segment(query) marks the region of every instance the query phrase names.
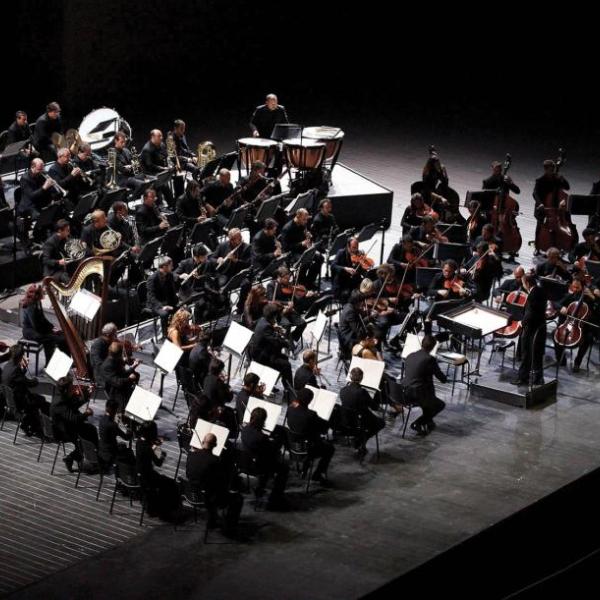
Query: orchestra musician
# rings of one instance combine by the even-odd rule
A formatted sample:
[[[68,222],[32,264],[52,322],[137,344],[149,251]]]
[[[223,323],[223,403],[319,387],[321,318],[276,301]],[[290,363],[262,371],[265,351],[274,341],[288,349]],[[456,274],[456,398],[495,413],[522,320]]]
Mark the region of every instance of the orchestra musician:
[[[69,148],[60,148],[57,152],[57,157],[56,162],[49,167],[48,174],[57,184],[69,193],[65,198],[71,205],[75,205],[78,201],[82,183],[81,176],[82,170],[78,167],[74,167],[71,163],[71,154]]]
[[[486,242],[482,241],[477,244],[475,250],[475,254],[473,258],[472,273],[472,281],[474,285],[473,295],[473,299],[478,302],[484,302],[489,298],[491,290],[495,281],[500,279],[503,273],[502,264],[498,257]]]
[[[325,198],[319,204],[319,211],[315,216],[312,222],[311,233],[317,245],[322,242],[326,243],[325,249],[330,245],[339,230],[333,211],[333,205],[331,199]]]
[[[436,227],[436,221],[430,214],[423,217],[421,225],[410,230],[410,234],[414,242],[417,242],[423,245],[435,242],[448,243],[448,239],[447,236],[441,234]]]
[[[439,216],[430,206],[425,204],[422,193],[416,193],[412,194],[409,206],[405,210],[401,222],[403,234],[407,234],[415,227],[419,227],[422,223],[423,217],[430,216],[437,221]],[[444,199],[434,194],[435,199],[437,203],[441,203]]]
[[[263,227],[260,231],[256,233],[252,240],[251,256],[252,266],[255,271],[262,271],[276,258],[280,257],[282,253],[281,243],[276,238],[278,223],[273,218],[269,218],[264,221]]]
[[[520,188],[517,186],[509,175],[502,175],[503,163],[499,161],[493,161],[491,165],[492,173],[489,177],[483,180],[482,187],[483,190],[501,190],[502,193],[512,192],[516,194],[520,194]]]
[[[15,121],[8,127],[7,133],[6,144],[8,145],[20,142],[24,142],[30,140],[32,136],[32,134],[27,115],[24,111],[19,110],[15,114]]]
[[[164,234],[169,227],[169,224],[166,218],[162,216],[156,203],[157,199],[156,190],[151,187],[144,191],[143,198],[143,203],[137,207],[135,216],[138,230],[142,242],[146,243],[151,240]]]
[[[177,368],[182,367],[187,368],[189,365],[189,356],[197,341],[197,333],[190,327],[191,313],[184,308],[179,308],[173,315],[170,321],[166,336],[168,340],[183,351],[183,353],[177,365]]]
[[[150,133],[150,138],[143,147],[140,156],[141,165],[144,173],[148,175],[156,176],[169,170],[170,168],[168,162],[166,146],[163,141],[163,135],[161,131],[157,129],[153,129]],[[174,198],[170,187],[168,183],[157,185],[155,182],[154,187],[161,198],[164,198],[169,207],[174,208]]]
[[[173,312],[178,303],[173,272],[173,263],[171,258],[167,256],[163,256],[159,259],[158,268],[147,280],[147,305],[160,319],[163,332],[166,335],[169,317]]]
[[[206,184],[203,189],[203,197],[207,211],[211,212],[211,209],[216,215],[217,221],[222,227],[226,226],[234,210],[239,204],[234,193],[234,188],[231,182],[231,174],[228,169],[223,168],[219,170],[216,180]]]
[[[243,270],[248,269],[251,265],[251,246],[243,241],[241,230],[238,228],[233,228],[228,231],[227,239],[220,243],[209,259],[215,263],[218,275],[219,288],[225,286],[229,280]],[[242,306],[248,291],[247,289],[242,301]],[[248,290],[250,283],[248,280]]]
[[[523,288],[528,295],[523,317],[521,321],[522,329],[520,342],[522,361],[516,378],[511,383],[518,385],[528,385],[531,373],[533,386],[543,384],[543,363],[546,338],[546,314],[547,296],[543,287],[539,285],[533,275],[527,274],[522,277]]]
[[[251,288],[244,304],[243,318],[243,322],[246,327],[253,330],[255,327],[257,322],[262,316],[265,305],[269,303],[265,287],[261,284],[257,284]]]
[[[50,102],[46,107],[46,111],[36,121],[33,136],[33,144],[35,148],[40,154],[41,158],[45,161],[51,161],[56,159],[56,154],[57,150],[53,143],[52,136],[55,133],[61,134],[63,130],[60,116],[61,112],[60,105],[56,102]]]
[[[494,226],[490,223],[488,223],[482,226],[481,235],[476,238],[472,244],[473,248],[476,248],[478,244],[482,242],[486,243],[497,256],[500,256],[502,251],[502,243],[501,239],[494,234]]]
[[[364,298],[358,289],[353,289],[346,304],[344,305],[340,314],[338,327],[341,350],[345,353],[349,355],[353,346],[357,343],[364,330],[364,325],[361,315],[361,308],[364,303]]]
[[[395,268],[396,276],[396,281],[402,272],[404,285],[414,287],[416,284],[416,267],[427,267],[429,262],[426,258],[418,258],[422,252],[414,243],[412,236],[409,233],[402,236],[402,243],[396,243],[392,248],[386,262]]]
[[[244,377],[241,390],[237,393],[235,402],[236,408],[236,414],[238,419],[238,423],[243,423],[246,409],[250,398],[252,397],[263,400],[265,387],[264,383],[261,383],[259,376],[248,371]]]
[[[51,277],[56,281],[66,285],[69,282],[70,276],[67,270],[68,266],[65,245],[70,236],[70,226],[67,220],[61,219],[55,225],[56,232],[46,240],[42,247],[42,253],[43,273],[45,277]]]
[[[90,362],[95,383],[103,383],[103,376],[102,365],[108,356],[110,345],[117,340],[117,328],[116,324],[109,322],[102,326],[101,335],[93,341],[90,350]]]
[[[112,206],[112,213],[108,218],[108,226],[121,235],[121,247],[124,249],[131,249],[134,254],[138,254],[141,250],[140,244],[141,242],[136,231],[137,227],[137,222],[134,228],[130,222],[135,220],[129,217],[129,212],[127,204],[122,201],[115,201]]]
[[[224,362],[217,358],[213,358],[210,363],[208,372],[203,381],[202,388],[209,401],[209,406],[211,410],[219,407],[222,408],[233,399],[233,393],[230,387],[225,380],[224,369],[225,365]]]
[[[136,175],[132,161],[132,155],[131,151],[127,146],[128,139],[125,133],[120,131],[115,134],[114,144],[114,148],[116,152],[116,165],[117,177],[116,182],[118,186],[127,188],[132,191],[134,197],[138,197],[141,190],[144,184],[144,177],[141,173]]]
[[[582,232],[582,236],[583,240],[574,246],[568,258],[574,263],[580,259],[597,261],[600,260],[600,245],[598,242],[598,234],[596,230],[587,226]]]
[[[513,269],[512,277],[504,280],[494,291],[494,297],[497,303],[501,302],[504,297],[513,291],[523,290],[522,283],[522,278],[525,273],[525,268],[519,265]]]
[[[281,105],[279,105],[277,96],[271,93],[266,96],[264,104],[256,107],[250,121],[250,128],[254,137],[267,138],[271,138],[273,130],[276,124],[288,123],[288,117],[285,108]]]
[[[571,276],[561,258],[561,254],[558,248],[550,247],[546,253],[546,261],[543,262],[537,265],[535,272],[537,277],[548,277],[558,279],[567,282],[571,280]]]
[[[489,221],[488,215],[482,211],[480,202],[475,200],[471,200],[468,205],[469,217],[467,221],[468,236],[468,240],[471,245],[474,246],[477,240],[482,234],[482,229]]]
[[[139,380],[140,375],[134,370],[137,366],[136,361],[131,365],[126,364],[123,354],[123,345],[117,341],[113,341],[109,347],[109,352],[101,367],[104,384],[110,399],[118,403],[120,413],[123,413],[133,391]]]
[[[294,375],[294,389],[297,390],[303,389],[307,384],[316,388],[320,387],[317,381],[316,372],[318,369],[318,360],[317,353],[313,350],[304,350],[302,357],[302,364],[296,371]]]
[[[102,467],[104,471],[108,471],[113,464],[114,466],[116,459],[120,462],[130,462],[134,461],[133,452],[122,442],[118,442],[118,438],[127,441],[134,437],[130,428],[124,429],[117,423],[116,418],[119,407],[118,403],[110,399],[106,401],[104,414],[100,419],[98,426],[98,456]]]
[[[173,137],[172,138],[175,144],[176,153],[180,166],[186,171],[192,173],[192,175],[195,179],[200,173],[200,169],[196,165],[197,160],[194,154],[189,148],[186,136],[186,123],[180,119],[176,119],[173,123],[173,129],[167,134]]]
[[[197,341],[190,353],[189,358],[189,367],[193,374],[198,389],[201,385],[208,373],[209,367],[214,354],[210,347],[211,339],[211,335],[209,331],[203,329],[198,334]]]
[[[28,221],[21,232],[25,237],[32,220],[36,220],[39,216],[42,209],[50,204],[55,193],[52,179],[44,176],[45,163],[39,158],[34,158],[31,162],[30,168],[25,171],[21,178],[19,183],[20,189],[20,199],[16,204],[16,215]]]
[[[214,209],[202,200],[202,192],[199,182],[192,180],[188,182],[184,193],[178,197],[175,208],[175,212],[178,218],[179,222],[184,224],[186,230],[190,232],[197,223],[201,223],[214,214]]]
[[[375,331],[372,325],[368,324],[365,329],[361,332],[359,340],[357,342],[352,348],[351,354],[360,358],[382,361],[384,360],[382,355],[378,348],[380,341],[376,336]]]
[[[333,289],[334,297],[344,303],[349,297],[352,291],[357,288],[365,274],[365,270],[359,261],[364,258],[369,259],[359,249],[359,243],[357,238],[352,237],[348,241],[345,248],[338,250],[332,263],[331,268],[333,279]],[[365,265],[370,263],[364,261]]]

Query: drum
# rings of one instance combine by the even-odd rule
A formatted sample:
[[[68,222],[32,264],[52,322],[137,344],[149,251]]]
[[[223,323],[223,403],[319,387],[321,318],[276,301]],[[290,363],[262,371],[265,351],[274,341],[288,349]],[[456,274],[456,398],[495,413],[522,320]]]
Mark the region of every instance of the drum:
[[[270,139],[262,138],[246,137],[237,140],[238,148],[238,153],[241,163],[246,169],[250,169],[253,162],[257,161],[261,161],[268,167],[277,150],[278,145],[276,141]]]
[[[303,138],[325,143],[326,147],[325,160],[330,161],[328,160],[336,161],[339,154],[344,136],[344,132],[340,128],[327,126],[311,126],[303,129],[302,134]]]
[[[319,169],[323,164],[325,157],[326,147],[325,143],[315,141],[306,139],[294,138],[296,139],[288,139],[283,141],[285,159],[289,168],[295,168],[301,170]]]
[[[82,142],[90,144],[92,151],[98,151],[108,148],[113,142],[116,134],[119,130],[126,134],[129,140],[131,139],[132,131],[128,123],[113,109],[103,108],[94,110],[84,117],[79,127],[79,133]]]

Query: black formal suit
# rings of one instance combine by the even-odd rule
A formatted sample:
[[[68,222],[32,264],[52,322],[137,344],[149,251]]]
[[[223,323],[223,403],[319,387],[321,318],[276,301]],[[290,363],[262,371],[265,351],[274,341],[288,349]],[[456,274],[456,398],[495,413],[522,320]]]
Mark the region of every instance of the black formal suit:
[[[344,351],[350,352],[354,344],[357,343],[363,330],[359,311],[356,306],[350,303],[344,305],[340,315],[338,327],[339,334]]]
[[[262,316],[257,323],[250,344],[250,353],[252,360],[270,367],[280,372],[283,379],[292,385],[292,375],[290,362],[287,358],[281,354],[281,350],[289,346],[289,342],[282,336],[276,332],[272,324]]]
[[[294,377],[294,389],[297,390],[303,389],[307,385],[315,387],[319,387],[317,381],[315,374],[311,368],[303,364],[296,371]]]
[[[163,275],[160,270],[152,274],[147,281],[147,305],[154,313],[160,317],[163,332],[166,332],[168,324],[168,318],[172,311],[162,308],[169,305],[174,310],[178,303],[178,299],[176,293],[174,276],[172,272]]]
[[[352,263],[351,256],[348,250],[343,248],[336,253],[334,260],[331,265],[331,269],[333,277],[333,289],[335,297],[342,301],[346,301],[352,290],[358,288],[361,278],[359,274],[351,275],[345,271],[345,268],[354,268],[357,266]]]
[[[179,196],[176,201],[175,208],[175,212],[180,223],[184,224],[187,229],[192,230],[201,215],[201,208],[202,202],[201,198],[196,198],[191,195],[188,188],[185,193]]]
[[[38,217],[41,210],[51,202],[53,194],[52,188],[46,189],[42,189],[45,182],[44,176],[40,174],[34,176],[29,169],[22,175],[20,180],[21,198],[17,206],[17,216],[30,216],[34,219]]]
[[[22,309],[22,332],[25,339],[41,342],[44,347],[44,352],[47,364],[49,362],[56,347],[59,346],[63,352],[70,353],[63,334],[53,332],[53,325],[45,316],[42,308],[40,302],[35,302]]]
[[[111,400],[118,402],[120,411],[124,411],[126,405],[135,385],[135,381],[129,378],[131,373],[126,367],[122,357],[113,357],[109,355],[102,364],[102,372],[105,386]]]
[[[422,349],[409,355],[405,360],[405,369],[402,384],[407,389],[411,400],[422,408],[423,414],[414,422],[420,424],[427,424],[431,422],[434,416],[444,409],[445,403],[436,397],[433,377],[444,383],[448,380],[441,370],[436,359],[428,352]]]
[[[63,283],[68,283],[69,277],[65,267],[60,265],[59,262],[61,259],[65,259],[65,247],[66,239],[62,239],[55,233],[46,240],[42,247],[42,254],[43,272],[44,276],[52,277],[56,281]]]
[[[90,348],[90,361],[96,382],[102,382],[103,378],[102,365],[108,356],[109,352],[110,340],[102,336],[100,336],[93,341]]]
[[[553,266],[549,261],[545,261],[545,262],[538,264],[536,268],[536,275],[539,277],[557,277],[566,282],[571,281],[571,276],[569,272],[562,266],[558,264]]]
[[[110,467],[121,454],[125,454],[125,452],[120,452],[119,443],[117,438],[128,439],[132,437],[132,433],[127,433],[121,430],[113,418],[106,414],[100,418],[98,429],[98,452],[100,460],[105,467]]]
[[[260,105],[255,109],[250,122],[250,126],[253,131],[258,131],[260,138],[270,138],[274,127],[277,124],[288,123],[288,117],[285,109],[282,105],[278,105],[274,110],[270,110],[266,105]]]
[[[229,402],[233,398],[233,393],[227,384],[220,378],[216,375],[212,374],[207,374],[204,379],[202,386],[204,393],[209,399],[211,407],[222,406]]]
[[[358,416],[360,415],[362,422],[362,436],[355,437],[355,445],[357,448],[365,445],[368,439],[384,428],[385,424],[384,420],[376,416],[370,409],[376,410],[378,407],[376,402],[360,384],[351,382],[340,390],[340,398],[342,406],[342,424],[347,427],[354,428],[358,427]]]
[[[262,231],[257,232],[252,241],[251,258],[253,267],[257,270],[263,270],[274,260],[276,248],[276,240],[275,236],[270,236],[265,233],[263,229]]]
[[[33,144],[40,154],[42,159],[47,162],[47,161],[56,159],[56,149],[53,144],[52,139],[52,133],[62,133],[62,123],[60,117],[56,119],[50,119],[47,113],[43,113],[36,121],[33,136]]]
[[[509,178],[505,179],[501,174],[499,175],[492,175],[484,180],[482,184],[482,189],[487,190],[493,190],[502,189],[505,193],[509,191],[519,195],[521,189]]]
[[[522,321],[522,331],[520,341],[521,346],[522,360],[518,373],[518,380],[528,383],[531,371],[533,371],[533,384],[543,383],[543,362],[545,350],[546,330],[546,321],[545,314],[547,303],[547,294],[542,286],[537,285],[530,290],[525,307]]]
[[[23,142],[31,138],[31,129],[28,123],[22,126],[21,126],[15,121],[9,126],[8,130],[6,143],[8,145],[19,142]]]
[[[145,204],[142,204],[137,207],[135,216],[137,226],[141,241],[146,243],[155,238],[164,235],[167,229],[161,229],[160,225],[162,221],[158,208],[154,206],[149,206]]]
[[[154,145],[150,140],[143,147],[140,156],[140,161],[143,172],[148,175],[156,176],[168,169],[168,162],[166,146],[163,142],[158,146]],[[159,196],[164,196],[168,205],[173,207],[174,203],[173,194],[169,185],[166,183],[161,185],[154,185]]]
[[[228,260],[226,265],[216,271],[219,279],[219,287],[223,287],[230,279],[240,272],[250,267],[251,263],[251,246],[243,242],[238,248],[235,255],[238,260],[235,262]],[[225,258],[233,249],[229,241],[227,240],[220,243],[214,253],[210,256],[210,260],[214,263],[216,270],[219,258]]]

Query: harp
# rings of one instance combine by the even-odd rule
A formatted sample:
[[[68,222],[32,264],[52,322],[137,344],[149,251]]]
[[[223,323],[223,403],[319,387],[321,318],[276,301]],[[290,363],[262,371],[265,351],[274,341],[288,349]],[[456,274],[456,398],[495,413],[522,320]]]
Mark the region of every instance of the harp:
[[[44,278],[43,284],[60,326],[64,334],[72,356],[77,376],[83,379],[91,379],[91,372],[88,359],[88,350],[84,342],[99,336],[101,328],[104,323],[104,313],[107,299],[110,270],[113,257],[98,256],[83,260],[77,268],[67,285],[63,285],[55,281],[50,277]],[[93,294],[101,301],[100,308],[92,319],[87,319],[69,308],[73,299],[80,290],[85,290],[89,293]]]

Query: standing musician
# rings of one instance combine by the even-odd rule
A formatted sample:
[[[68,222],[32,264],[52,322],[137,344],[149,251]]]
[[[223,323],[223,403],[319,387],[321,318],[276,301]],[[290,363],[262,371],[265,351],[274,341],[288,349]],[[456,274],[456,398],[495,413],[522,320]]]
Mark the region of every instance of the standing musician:
[[[270,138],[276,124],[284,123],[288,123],[288,117],[284,107],[278,104],[278,97],[274,94],[267,94],[264,105],[260,105],[255,109],[250,121],[250,128],[254,137]]]
[[[287,223],[283,228],[281,232],[280,239],[283,251],[291,253],[289,263],[293,264],[298,261],[306,250],[312,246],[312,237],[307,228],[310,215],[306,209],[301,208],[297,210],[294,218]],[[309,287],[315,288],[317,278],[320,273],[324,257],[316,251],[310,264],[301,266],[298,278],[300,282]]]
[[[65,244],[70,236],[70,226],[67,220],[61,219],[56,224],[56,231],[51,237],[47,239],[42,248],[42,255],[43,271],[44,277],[51,277],[56,281],[64,284],[68,283],[70,277],[67,268],[67,258],[65,248]]]
[[[458,265],[453,259],[448,259],[443,264],[441,273],[437,273],[432,280],[427,291],[427,295],[432,299],[432,303],[428,311],[425,321],[425,334],[431,334],[431,321],[442,311],[458,304],[464,301],[470,296],[471,292],[462,279],[457,275]]]
[[[324,249],[328,248],[337,234],[339,230],[333,211],[333,205],[331,199],[325,198],[319,204],[319,211],[314,217],[311,228],[311,232],[316,244],[325,243]]]
[[[427,192],[435,192],[439,190],[447,188],[449,184],[449,179],[445,165],[442,164],[438,154],[432,146],[430,149],[430,155],[423,169],[422,176],[422,188]]]
[[[140,154],[141,165],[144,173],[148,175],[156,176],[169,170],[166,146],[163,141],[163,135],[161,130],[155,129],[150,132],[150,140],[144,145]],[[157,193],[161,195],[165,200],[169,207],[174,207],[174,198],[169,184],[166,183],[161,185],[155,186]]]
[[[53,133],[62,133],[62,123],[60,117],[61,110],[58,102],[50,102],[46,107],[46,111],[36,120],[33,137],[33,145],[40,154],[42,159],[46,161],[51,161],[56,159],[56,148],[52,140]]]
[[[128,139],[125,133],[120,131],[115,134],[114,145],[116,152],[116,164],[117,178],[116,182],[118,186],[127,188],[132,191],[134,197],[138,197],[141,189],[144,184],[144,177],[141,173],[136,175],[132,159],[132,153],[127,147],[127,143]]]
[[[492,173],[487,179],[483,180],[482,187],[483,190],[502,190],[502,192],[506,193],[510,191],[516,194],[520,194],[520,189],[513,181],[509,175],[502,176],[503,163],[499,161],[493,161],[491,166],[492,168]]]
[[[436,220],[430,215],[426,215],[422,220],[421,225],[412,229],[410,232],[413,241],[425,245],[434,242],[448,243],[448,238],[440,233],[436,227]]]
[[[203,196],[207,212],[213,210],[216,215],[218,221],[221,226],[226,226],[232,214],[238,204],[234,194],[234,188],[231,182],[231,173],[227,168],[220,169],[216,180],[205,185],[203,189]]]
[[[561,280],[567,282],[571,280],[571,275],[567,270],[566,266],[562,261],[560,257],[560,249],[552,247],[546,251],[546,261],[543,262],[537,265],[535,273],[539,277],[548,277]]]
[[[259,272],[263,271],[274,259],[280,257],[282,253],[281,243],[276,239],[276,235],[278,224],[274,219],[269,218],[265,220],[262,230],[256,233],[252,240],[251,257],[253,270]]]
[[[155,238],[163,235],[169,227],[166,217],[162,216],[156,203],[157,199],[156,191],[153,188],[149,188],[144,191],[143,198],[143,203],[137,207],[136,214],[136,221],[141,241],[145,243]]]
[[[581,363],[591,345],[593,344],[595,327],[586,326],[586,322],[596,325],[600,325],[600,313],[599,308],[600,290],[597,288],[593,290],[584,284],[581,280],[574,278],[570,284],[567,293],[558,303],[560,307],[558,322],[559,327],[567,321],[569,312],[568,310],[571,305],[577,306],[580,301],[587,306],[588,314],[583,322],[577,321],[576,323],[581,330],[581,339],[578,345],[578,351],[574,360],[573,367],[573,372],[579,372]],[[560,366],[566,366],[566,360],[565,347],[557,343],[556,333],[554,339],[554,343],[556,358]]]
[[[403,234],[410,232],[412,228],[420,226],[425,216],[431,216],[436,222],[439,218],[439,214],[432,209],[429,205],[425,204],[422,193],[416,193],[411,196],[410,204],[405,210],[401,222]],[[434,193],[433,196],[437,203],[443,203],[443,198]]]
[[[264,308],[269,302],[265,287],[261,284],[257,284],[251,288],[244,304],[243,319],[243,324],[248,328],[253,330],[255,327],[258,320],[262,317]]]
[[[264,307],[263,315],[257,323],[250,344],[250,355],[251,359],[259,363],[270,367],[276,370],[281,374],[282,380],[291,386],[293,385],[292,372],[291,365],[288,358],[282,354],[282,350],[289,348],[289,342],[285,333],[281,330],[277,324],[277,319],[279,312],[279,308],[274,304],[269,303]]]
[[[182,169],[191,173],[195,177],[199,176],[200,171],[196,164],[197,160],[194,154],[190,149],[188,145],[185,133],[186,131],[186,123],[180,119],[176,119],[173,124],[173,129],[167,135],[171,136],[175,144],[176,155],[179,163]]]
[[[173,263],[170,257],[166,256],[162,256],[159,260],[159,268],[147,279],[147,305],[160,319],[163,332],[166,336],[169,317],[174,311],[178,303],[173,272]]]
[[[546,319],[545,314],[547,302],[547,296],[543,287],[537,283],[533,275],[525,274],[522,279],[523,288],[528,295],[523,317],[521,321],[522,329],[520,341],[522,360],[516,379],[511,382],[516,385],[528,384],[531,372],[533,371],[533,385],[539,385],[543,383],[543,364],[546,334]]]
[[[118,403],[120,413],[124,412],[127,403],[135,387],[139,381],[140,374],[134,371],[138,362],[134,362],[131,366],[126,364],[123,354],[123,346],[120,342],[114,341],[109,345],[109,352],[107,357],[102,364],[101,370],[105,387],[110,399]]]

